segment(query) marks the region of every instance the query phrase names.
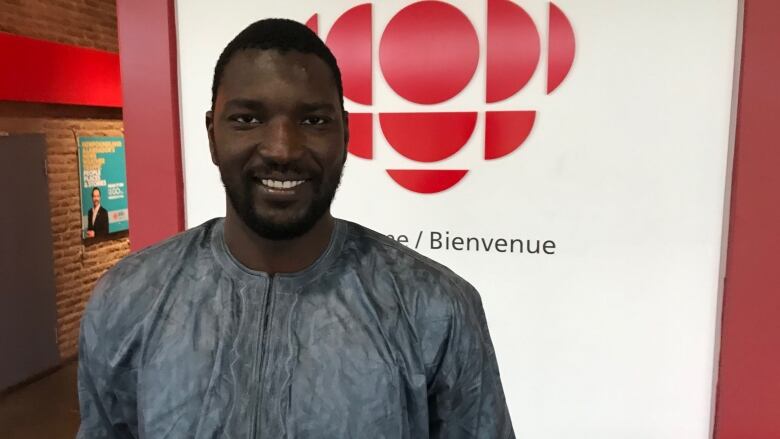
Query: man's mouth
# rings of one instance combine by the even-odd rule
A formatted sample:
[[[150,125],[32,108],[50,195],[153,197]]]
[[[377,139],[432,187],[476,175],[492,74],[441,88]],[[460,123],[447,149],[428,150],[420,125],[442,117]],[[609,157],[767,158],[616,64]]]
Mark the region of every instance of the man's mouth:
[[[255,175],[253,178],[254,183],[261,188],[268,194],[283,195],[291,196],[299,192],[300,187],[311,180],[300,175],[292,175],[288,176],[282,175]]]
[[[270,189],[279,190],[290,190],[306,182],[306,180],[285,180],[265,179],[261,179],[260,181],[262,185]]]

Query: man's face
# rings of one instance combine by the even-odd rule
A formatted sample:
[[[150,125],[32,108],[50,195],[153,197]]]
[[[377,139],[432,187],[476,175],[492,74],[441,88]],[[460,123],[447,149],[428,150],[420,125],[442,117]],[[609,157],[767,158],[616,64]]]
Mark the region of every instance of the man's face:
[[[97,190],[93,190],[92,193],[92,197],[93,207],[97,207],[100,203],[100,192]]]
[[[213,111],[206,114],[212,160],[219,168],[229,201],[244,223],[260,236],[276,240],[293,238],[307,232],[328,211],[339,183],[346,155],[347,129],[334,78],[326,64],[318,56],[292,51],[283,53],[275,50],[248,49],[236,53],[225,67]]]

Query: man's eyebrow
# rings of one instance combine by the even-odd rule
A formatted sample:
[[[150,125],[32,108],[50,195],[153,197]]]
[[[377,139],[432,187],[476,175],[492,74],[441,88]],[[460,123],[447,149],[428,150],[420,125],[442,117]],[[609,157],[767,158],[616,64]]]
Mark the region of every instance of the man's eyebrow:
[[[335,112],[336,108],[332,103],[326,102],[313,102],[311,103],[303,103],[298,106],[299,110],[303,112],[314,112],[318,111]]]
[[[243,98],[234,98],[236,99],[231,99],[226,102],[224,108],[228,109],[231,108],[246,108],[255,110],[258,109],[265,109],[266,107],[263,101]],[[303,112],[314,112],[319,111],[332,112],[336,112],[336,106],[329,102],[305,102],[297,105],[297,110]]]
[[[237,107],[242,108],[249,108],[253,109],[266,107],[265,106],[262,101],[255,100],[242,98],[237,98],[229,100],[225,103],[225,108]]]

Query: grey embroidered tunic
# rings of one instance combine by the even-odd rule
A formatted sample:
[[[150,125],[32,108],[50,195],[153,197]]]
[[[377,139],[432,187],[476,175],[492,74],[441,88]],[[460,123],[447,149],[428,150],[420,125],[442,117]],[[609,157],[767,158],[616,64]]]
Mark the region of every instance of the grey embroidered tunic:
[[[100,279],[82,320],[79,365],[79,392],[82,421],[78,438],[357,438],[514,438],[494,353],[479,296],[473,287],[448,269],[379,234],[339,219],[327,250],[312,266],[299,273],[272,276],[245,268],[230,255],[223,240],[223,220],[217,218],[154,247],[127,257]]]

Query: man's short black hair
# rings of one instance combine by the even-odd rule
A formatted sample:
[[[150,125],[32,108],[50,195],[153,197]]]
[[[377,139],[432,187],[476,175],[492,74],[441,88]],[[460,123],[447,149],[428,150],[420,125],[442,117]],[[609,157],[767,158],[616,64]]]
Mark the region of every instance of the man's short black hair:
[[[246,49],[277,50],[281,52],[296,51],[307,54],[312,54],[323,60],[332,72],[337,89],[341,105],[343,110],[343,88],[340,70],[333,54],[321,39],[310,29],[301,23],[288,19],[270,18],[254,22],[238,34],[223,50],[215,67],[212,88],[212,111],[214,107],[218,89],[220,85],[224,69],[235,53]]]
[[[98,193],[102,195],[102,193],[99,187],[93,187],[91,193],[92,196],[94,193],[94,191],[98,191]]]

